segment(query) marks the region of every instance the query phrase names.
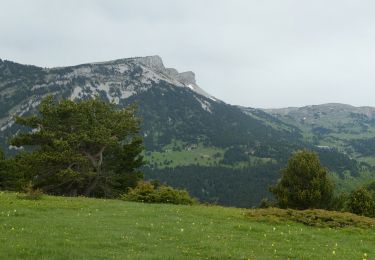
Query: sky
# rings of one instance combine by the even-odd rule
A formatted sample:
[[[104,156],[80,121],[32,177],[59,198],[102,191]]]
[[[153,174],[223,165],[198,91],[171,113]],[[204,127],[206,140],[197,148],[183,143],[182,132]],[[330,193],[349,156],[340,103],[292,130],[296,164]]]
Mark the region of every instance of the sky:
[[[343,103],[359,106],[375,106],[375,0],[232,0],[26,0],[0,0],[0,58],[45,67],[64,66],[138,56],[158,55],[162,57],[166,67],[173,67],[180,71],[194,71],[198,85],[212,95],[230,104],[263,108],[273,108],[328,103]]]

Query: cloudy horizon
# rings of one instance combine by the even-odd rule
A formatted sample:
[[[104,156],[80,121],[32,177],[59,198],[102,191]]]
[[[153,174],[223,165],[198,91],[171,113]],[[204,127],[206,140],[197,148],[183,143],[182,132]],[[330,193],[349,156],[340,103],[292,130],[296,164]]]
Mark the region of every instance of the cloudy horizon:
[[[373,13],[375,2],[367,0],[361,1],[332,0],[328,2],[322,0],[312,1],[288,0],[252,1],[240,0],[229,1],[219,0],[193,1],[187,0],[123,1],[85,0],[81,1],[15,0],[1,0],[0,33],[0,58],[45,67],[66,66],[138,56],[160,55],[165,66],[176,68],[179,72],[191,70],[195,72],[198,85],[214,96],[231,104],[253,107],[269,108],[299,106],[328,103],[343,103],[358,106],[375,106],[372,96],[375,94],[375,50],[375,17]]]

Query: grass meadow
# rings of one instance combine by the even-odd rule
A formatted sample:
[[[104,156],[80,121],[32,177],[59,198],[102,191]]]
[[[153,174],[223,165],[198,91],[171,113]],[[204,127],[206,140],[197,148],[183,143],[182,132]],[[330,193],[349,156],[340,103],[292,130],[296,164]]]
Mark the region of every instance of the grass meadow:
[[[27,200],[18,198],[16,193],[1,192],[0,197],[0,259],[341,259],[375,259],[375,228],[371,219],[365,219],[363,227],[350,226],[337,228],[310,226],[283,218],[266,216],[265,211],[250,210],[224,207],[199,205],[189,206],[134,203],[114,200],[44,196],[39,200]],[[354,221],[361,221],[361,217]]]

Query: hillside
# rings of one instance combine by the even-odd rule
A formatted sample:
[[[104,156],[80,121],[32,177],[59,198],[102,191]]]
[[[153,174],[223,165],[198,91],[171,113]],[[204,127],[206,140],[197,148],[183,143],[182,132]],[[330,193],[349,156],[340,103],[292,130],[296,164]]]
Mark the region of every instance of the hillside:
[[[287,259],[373,259],[375,250],[375,229],[347,227],[343,228],[318,228],[292,222],[272,222],[271,220],[248,217],[255,212],[250,210],[209,206],[185,206],[131,203],[122,201],[81,198],[69,198],[45,196],[41,200],[33,201],[17,199],[16,194],[1,192],[0,197],[0,238],[1,246],[0,259],[106,259],[110,258],[119,259],[204,259],[208,258],[219,259],[272,259],[276,258]],[[364,221],[369,219],[356,217]]]
[[[175,69],[165,67],[160,57],[155,56],[120,59],[112,61],[57,68],[42,68],[0,60],[0,147],[4,148],[9,156],[20,152],[7,144],[7,140],[21,129],[14,124],[12,115],[29,115],[35,112],[42,98],[47,95],[80,100],[98,96],[104,100],[115,103],[119,108],[135,102],[139,105],[138,113],[142,120],[141,130],[146,150],[144,154],[147,161],[144,171],[147,179],[158,179],[173,186],[186,188],[202,201],[227,205],[246,207],[257,205],[262,198],[269,197],[268,187],[276,182],[279,177],[279,170],[284,167],[288,158],[295,150],[307,148],[315,150],[319,153],[324,165],[330,169],[339,182],[351,183],[361,177],[363,171],[369,169],[339,151],[319,149],[305,137],[306,133],[300,126],[284,120],[258,109],[233,106],[219,100],[206,92],[197,84],[194,73],[189,71],[180,73]]]
[[[301,129],[306,140],[317,146],[332,148],[336,148],[351,157],[369,164],[375,166],[375,112],[375,107],[356,107],[343,104],[332,103],[328,104],[318,105],[295,108],[267,109],[265,111],[275,116],[282,121],[292,125]]]

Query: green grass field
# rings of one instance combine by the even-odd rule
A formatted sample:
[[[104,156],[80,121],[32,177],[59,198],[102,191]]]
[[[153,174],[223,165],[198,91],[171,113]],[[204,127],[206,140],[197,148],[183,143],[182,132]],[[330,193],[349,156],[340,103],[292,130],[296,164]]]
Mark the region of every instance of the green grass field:
[[[108,200],[44,196],[41,200],[20,200],[15,193],[1,192],[0,197],[0,259],[375,259],[375,227],[361,228],[354,227],[336,228],[324,228],[312,227],[293,222],[278,222],[267,219],[249,217],[250,210],[212,206],[183,206],[133,203],[116,200]]]
[[[200,145],[195,148],[191,150],[186,150],[182,149],[179,151],[174,151],[171,149],[165,148],[163,152],[153,152],[145,158],[150,164],[157,163],[158,168],[173,167],[179,166],[194,165],[198,164],[202,166],[208,166],[219,165],[225,151],[226,150],[214,147],[205,147],[202,145]],[[171,162],[166,165],[164,163],[166,160]]]

